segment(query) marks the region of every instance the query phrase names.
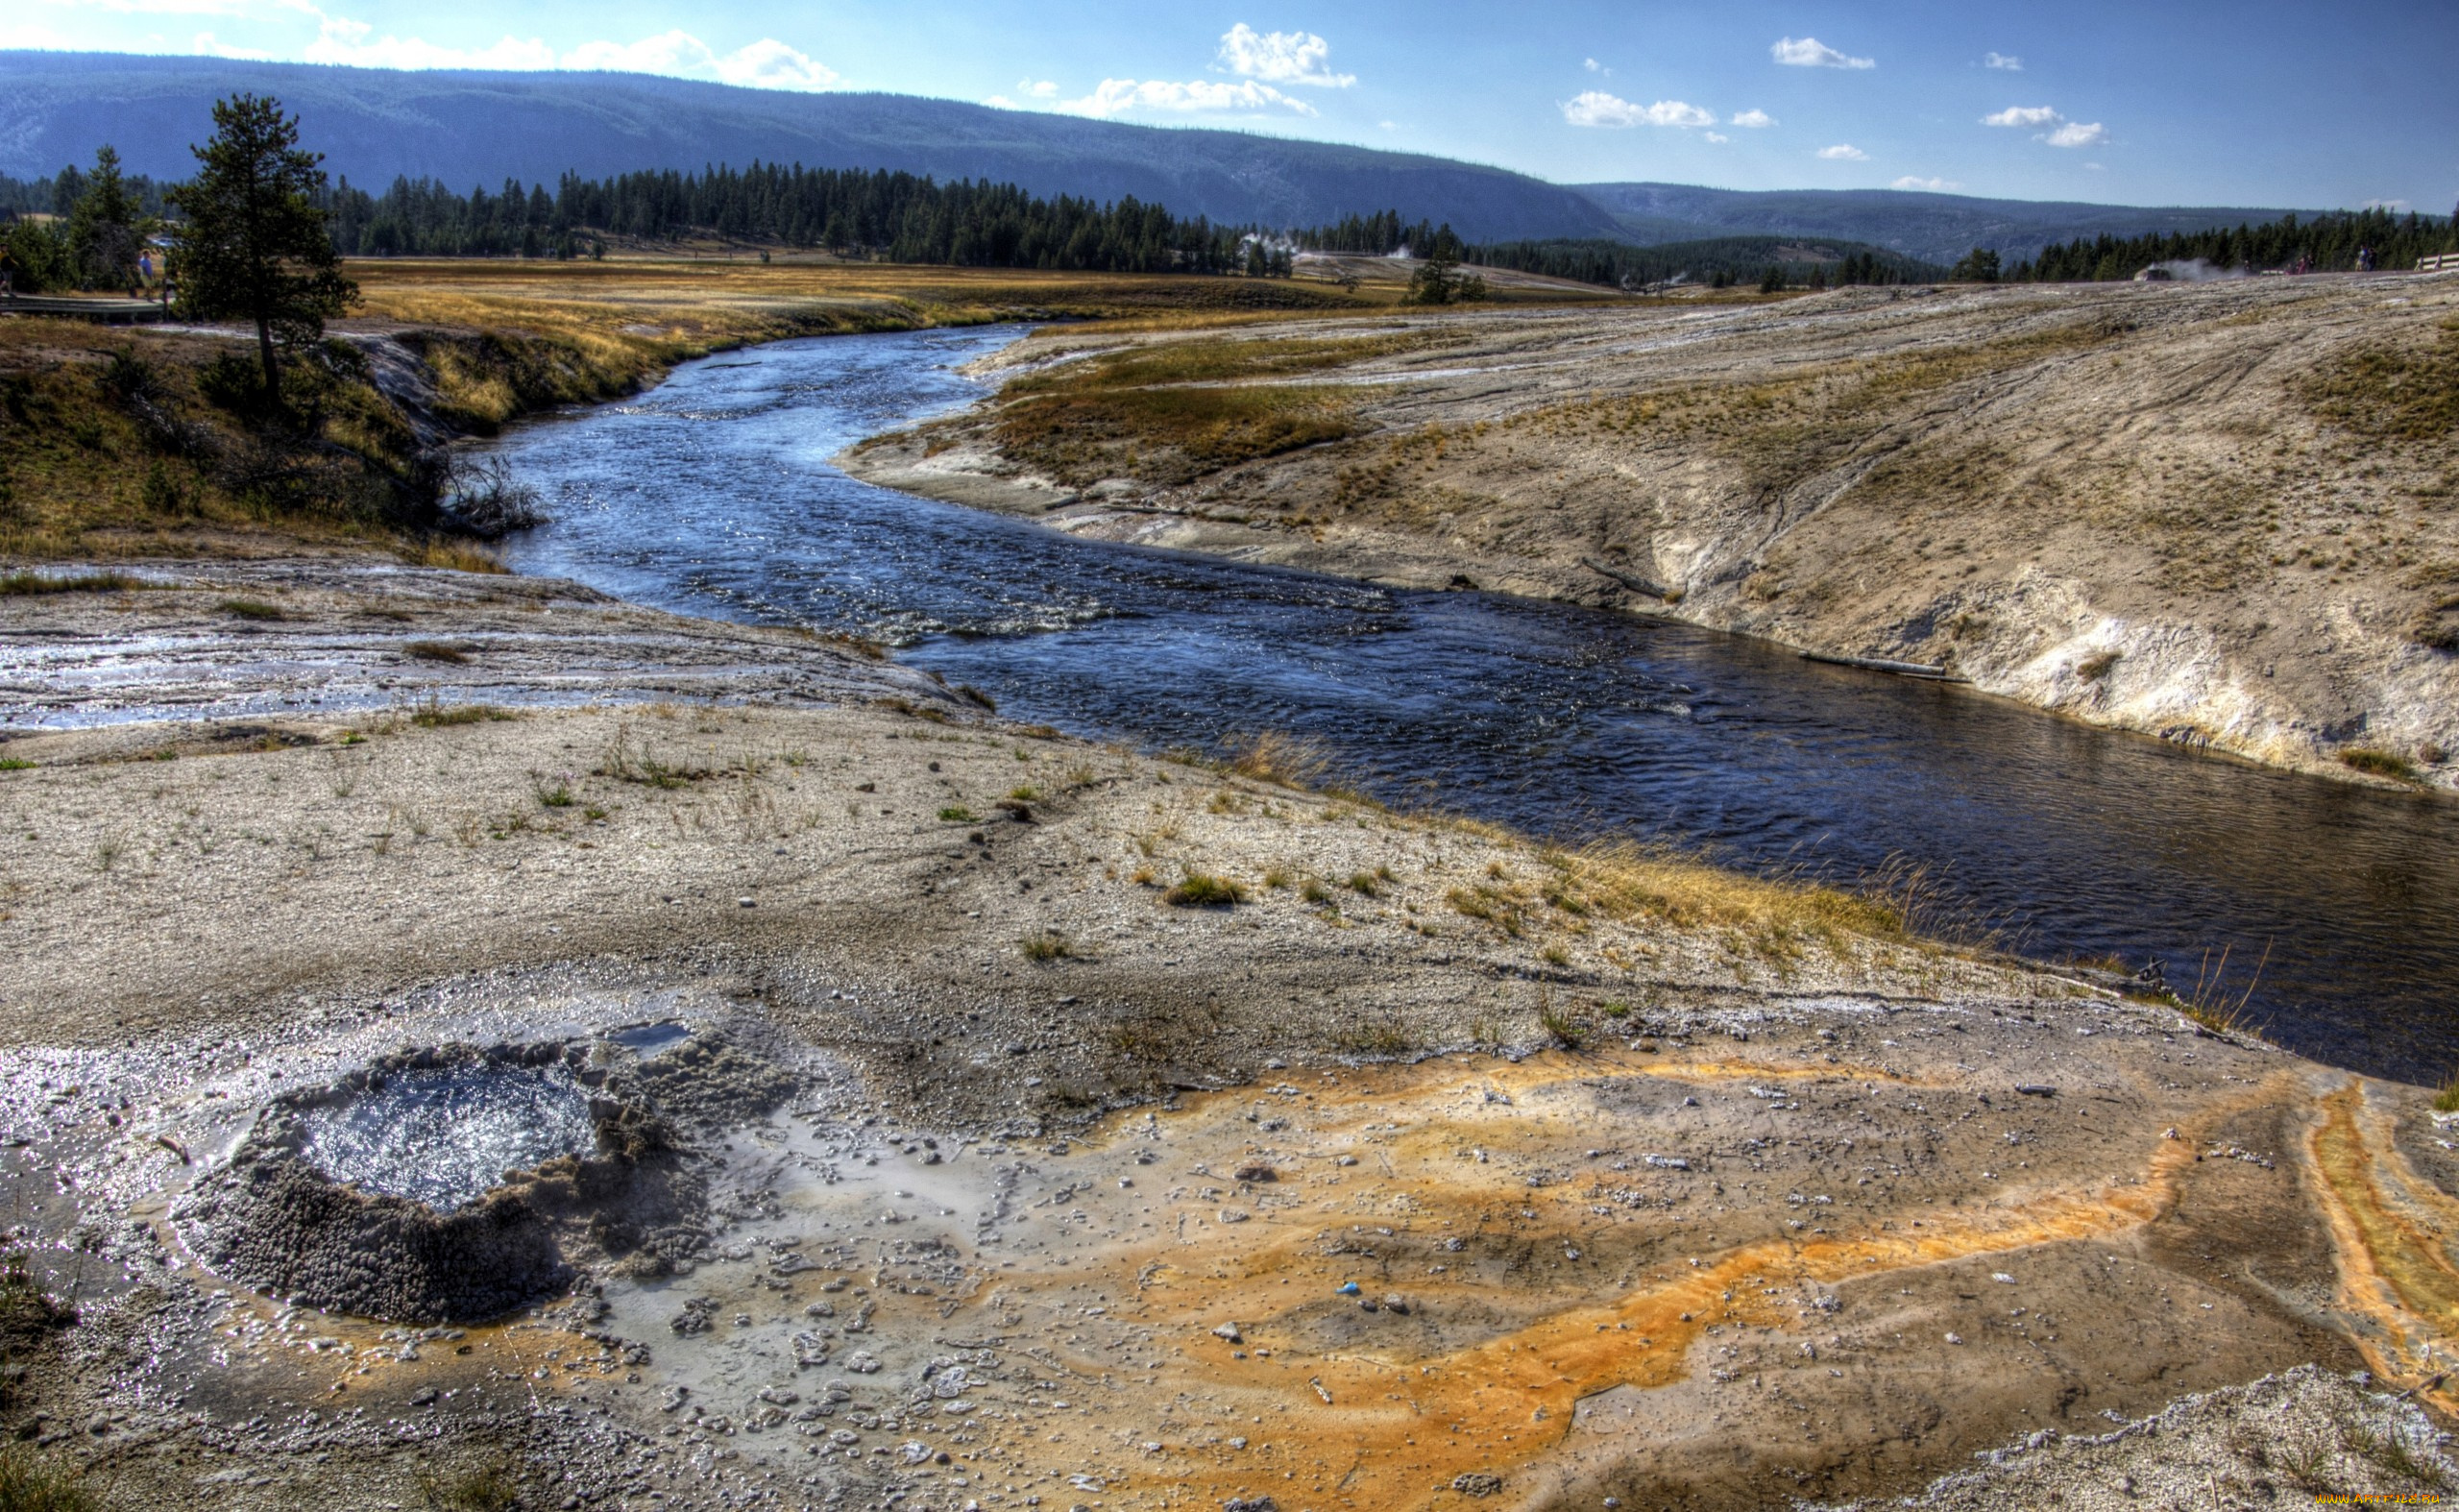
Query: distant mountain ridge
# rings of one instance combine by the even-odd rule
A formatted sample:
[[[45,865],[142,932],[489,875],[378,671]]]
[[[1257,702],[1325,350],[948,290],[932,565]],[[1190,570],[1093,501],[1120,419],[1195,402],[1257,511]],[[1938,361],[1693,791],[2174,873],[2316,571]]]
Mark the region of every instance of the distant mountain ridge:
[[[1523,174],[1432,157],[1221,131],[1129,125],[904,95],[767,91],[654,76],[553,72],[401,71],[183,57],[0,51],[0,172],[29,179],[85,162],[110,142],[133,172],[180,179],[193,168],[187,146],[208,134],[210,102],[236,89],[274,94],[303,116],[306,140],[355,183],[378,191],[397,175],[437,178],[457,191],[512,179],[551,184],[567,170],[589,176],[765,160],[1012,182],[1036,194],[1139,199],[1228,225],[1319,226],[1386,208],[1449,225],[1472,242],[1605,237],[1644,245],[1754,234],[1859,241],[1931,262],[1950,263],[1977,245],[2020,260],[2054,241],[2260,223],[2287,212],[2274,207],[2142,207],[2003,200],[1900,190],[1736,191],[1650,182],[1558,185]]]
[[[1950,265],[1975,247],[1990,248],[2009,261],[2032,258],[2047,244],[2106,233],[2118,238],[2268,222],[2292,212],[2283,208],[2210,207],[2135,207],[2071,202],[2030,202],[1906,190],[1811,190],[1740,191],[1654,183],[1581,184],[1573,186],[1614,216],[1621,236],[1644,245],[1746,233],[1858,240],[1929,261]]]
[[[189,58],[0,51],[0,171],[26,178],[86,162],[108,141],[134,172],[182,178],[193,169],[187,146],[210,134],[210,102],[236,89],[275,95],[301,116],[306,144],[327,154],[329,169],[378,191],[397,175],[431,176],[461,191],[511,178],[552,184],[567,170],[596,178],[628,171],[768,160],[1012,182],[1034,192],[1113,200],[1129,195],[1220,223],[1298,226],[1328,221],[1360,207],[1417,206],[1472,238],[1614,235],[1613,220],[1579,193],[1524,175],[1435,158],[1219,131],[1142,127],[909,96],[770,91],[642,75],[378,70]]]

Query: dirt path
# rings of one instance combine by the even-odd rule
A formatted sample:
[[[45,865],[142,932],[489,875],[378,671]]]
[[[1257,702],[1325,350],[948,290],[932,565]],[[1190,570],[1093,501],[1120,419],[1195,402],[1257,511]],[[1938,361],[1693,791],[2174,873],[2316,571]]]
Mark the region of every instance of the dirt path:
[[[2459,281],[2401,276],[2159,285],[1855,290],[1764,304],[1655,303],[1586,311],[1437,311],[1205,333],[1045,329],[994,361],[1013,381],[973,413],[855,449],[845,465],[871,480],[1089,533],[1427,587],[1474,586],[1664,614],[1828,652],[1935,666],[2045,709],[2309,769],[2459,786],[2459,529],[2450,507],[2459,463],[2447,409],[2459,382]]]

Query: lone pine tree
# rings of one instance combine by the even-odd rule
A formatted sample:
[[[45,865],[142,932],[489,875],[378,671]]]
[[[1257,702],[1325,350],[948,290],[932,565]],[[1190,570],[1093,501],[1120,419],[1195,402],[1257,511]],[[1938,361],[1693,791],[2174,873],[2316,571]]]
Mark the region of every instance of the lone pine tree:
[[[183,219],[175,230],[171,264],[181,313],[198,319],[239,319],[255,323],[267,400],[280,393],[277,347],[300,347],[321,338],[325,321],[357,303],[357,286],[343,275],[318,200],[327,185],[320,156],[298,147],[298,118],[284,115],[277,99],[241,93],[214,104],[215,135],[194,151],[201,167],[194,179],[173,191],[172,200]]]

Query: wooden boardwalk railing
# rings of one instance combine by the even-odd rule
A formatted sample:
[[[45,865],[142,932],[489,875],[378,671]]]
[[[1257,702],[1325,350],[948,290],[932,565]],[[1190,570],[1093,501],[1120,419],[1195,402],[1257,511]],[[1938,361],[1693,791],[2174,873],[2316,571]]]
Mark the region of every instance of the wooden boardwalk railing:
[[[159,302],[152,300],[74,296],[22,295],[0,299],[0,313],[34,315],[89,320],[109,324],[135,324],[159,322],[167,318],[167,312]]]

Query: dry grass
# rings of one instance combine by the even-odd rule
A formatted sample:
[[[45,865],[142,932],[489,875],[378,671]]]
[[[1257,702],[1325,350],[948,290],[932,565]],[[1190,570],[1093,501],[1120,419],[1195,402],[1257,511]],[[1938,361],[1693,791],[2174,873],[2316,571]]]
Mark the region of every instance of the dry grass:
[[[1320,743],[1281,732],[1268,731],[1232,744],[1223,764],[1225,769],[1247,777],[1303,791],[1314,790],[1333,768],[1332,755]]]
[[[0,1448],[0,1512],[100,1512],[103,1503],[85,1483],[83,1473],[40,1453],[30,1444],[19,1442]]]
[[[1270,281],[1181,277],[917,267],[864,263],[655,260],[557,263],[502,260],[402,259],[351,263],[372,317],[411,325],[527,333],[565,346],[595,374],[616,381],[727,347],[786,336],[901,329],[1059,315],[1095,319],[1140,315],[1201,321],[1248,311],[1273,314],[1353,307],[1354,303],[1320,289]]]
[[[2223,947],[2216,959],[2208,949],[2203,954],[2193,988],[2183,994],[2172,993],[2181,1012],[2204,1028],[2218,1033],[2258,1038],[2262,1036],[2262,1027],[2250,1020],[2249,1010],[2270,954],[2269,945],[2243,988],[2232,989],[2227,978],[2231,947]]]
[[[2420,444],[2447,448],[2459,430],[2459,321],[2443,323],[2432,344],[2423,348],[2369,346],[2345,354],[2323,367],[2304,385],[2303,396],[2315,416],[2325,423],[2373,442]]]
[[[1004,451],[1071,484],[1122,476],[1173,484],[1220,469],[1349,437],[1360,428],[1354,395],[1343,389],[1275,382],[1423,348],[1443,338],[1424,331],[1405,330],[1380,335],[1341,337],[1206,335],[1130,347],[1015,378],[1003,389],[993,429]]]

